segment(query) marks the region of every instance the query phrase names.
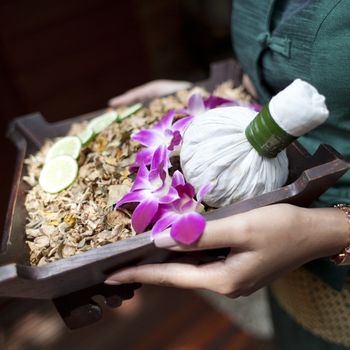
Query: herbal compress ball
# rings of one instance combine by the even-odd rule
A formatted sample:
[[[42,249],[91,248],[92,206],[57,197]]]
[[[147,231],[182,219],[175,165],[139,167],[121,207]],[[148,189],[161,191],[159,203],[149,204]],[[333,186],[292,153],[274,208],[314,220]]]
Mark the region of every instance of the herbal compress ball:
[[[211,183],[212,187],[204,199],[207,204],[214,207],[222,207],[238,201],[271,191],[285,184],[288,176],[288,160],[286,155],[285,148],[298,137],[308,132],[324,122],[328,117],[329,113],[325,103],[325,98],[310,84],[301,80],[297,79],[274,97],[259,113],[245,107],[223,107],[210,110],[196,117],[185,132],[180,155],[182,169],[185,177],[197,190],[206,183]]]

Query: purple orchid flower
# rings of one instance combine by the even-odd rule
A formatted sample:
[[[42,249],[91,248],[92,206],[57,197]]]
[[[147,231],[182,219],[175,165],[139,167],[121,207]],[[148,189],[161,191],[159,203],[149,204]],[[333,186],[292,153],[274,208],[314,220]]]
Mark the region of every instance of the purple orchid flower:
[[[177,241],[186,245],[191,244],[198,240],[203,233],[206,225],[206,222],[203,216],[198,213],[200,203],[212,185],[204,185],[199,191],[197,195],[197,201],[194,200],[195,192],[193,186],[185,182],[183,175],[177,170],[173,175],[171,187],[175,188],[178,194],[178,198],[160,208],[157,221],[153,227],[152,232],[153,237],[171,226],[170,233],[171,237]]]
[[[236,106],[242,106],[250,108],[258,112],[261,110],[261,106],[256,103],[246,104],[236,99],[228,99],[217,96],[212,95],[207,98],[203,98],[203,96],[197,93],[190,96],[188,103],[188,109],[182,109],[177,111],[191,116],[196,116],[201,114],[208,110],[219,107]]]
[[[261,111],[262,107],[260,104],[256,103],[244,103],[237,99],[228,99],[217,96],[211,95],[204,102],[205,107],[208,109],[212,109],[221,106],[219,107],[232,106],[240,106],[247,107],[254,110],[258,112]]]
[[[251,103],[246,106],[257,112],[260,112],[262,109],[262,105],[261,105],[257,103]]]
[[[157,149],[161,146],[165,146],[169,152],[173,152],[181,143],[183,133],[188,124],[192,121],[193,117],[192,116],[184,117],[173,123],[174,118],[177,112],[175,111],[170,111],[164,116],[160,122],[150,129],[142,130],[132,135],[131,138],[136,141],[147,147],[142,149],[137,153],[135,161],[131,168],[136,168],[143,164],[148,165],[150,164],[153,156]]]
[[[188,101],[188,105],[187,109],[179,109],[178,112],[189,115],[194,117],[201,114],[210,109],[222,106],[227,106],[238,105],[235,101],[223,98],[216,96],[211,96],[205,99],[203,97],[201,94],[196,93],[191,95]]]
[[[130,192],[123,197],[116,204],[115,209],[126,203],[139,202],[139,203],[132,215],[131,221],[133,227],[137,233],[144,232],[147,227],[152,221],[158,210],[160,204],[168,204],[179,198],[177,190],[174,187],[170,186],[170,178],[166,164],[168,162],[167,155],[167,151],[165,146],[161,146],[156,149],[152,158],[150,171],[144,163],[140,165],[136,178]]]

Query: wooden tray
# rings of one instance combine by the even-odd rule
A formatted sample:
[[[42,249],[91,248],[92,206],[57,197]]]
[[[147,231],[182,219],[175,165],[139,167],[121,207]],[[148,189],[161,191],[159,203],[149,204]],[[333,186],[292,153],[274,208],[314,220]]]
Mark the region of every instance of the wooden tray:
[[[64,135],[72,123],[84,119],[90,119],[101,112],[97,112],[52,124],[47,123],[43,117],[37,113],[16,119],[10,126],[8,135],[16,145],[18,150],[14,180],[4,231],[0,240],[0,296],[24,298],[53,299],[63,319],[70,328],[77,328],[95,321],[101,317],[101,308],[91,299],[95,294],[103,295],[107,304],[112,307],[119,306],[123,299],[131,298],[138,284],[119,286],[109,286],[102,284],[106,277],[113,270],[129,265],[150,262],[160,262],[168,260],[176,254],[155,247],[151,241],[149,232],[95,249],[39,267],[29,266],[28,249],[25,244],[25,224],[26,212],[24,206],[25,191],[29,188],[21,179],[25,173],[24,158],[37,151],[47,138]],[[322,145],[312,157],[296,142],[288,148],[288,155],[290,162],[290,170],[289,185],[269,193],[210,212],[206,215],[208,220],[221,218],[270,204],[283,202],[306,206],[336,182],[349,168],[349,164],[330,146]],[[232,60],[213,65],[211,79],[201,85],[211,89],[222,81],[234,77],[239,81],[240,71]],[[203,253],[189,253],[199,262],[217,258],[223,251]]]

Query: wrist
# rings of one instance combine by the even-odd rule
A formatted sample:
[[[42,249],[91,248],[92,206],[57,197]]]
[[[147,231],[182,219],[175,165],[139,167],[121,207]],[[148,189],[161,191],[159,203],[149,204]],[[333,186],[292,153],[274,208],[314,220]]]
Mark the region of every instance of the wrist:
[[[334,256],[350,245],[350,227],[348,220],[343,212],[336,208],[318,208],[316,209],[304,209],[304,215],[307,225],[310,238],[315,244],[315,258]]]
[[[335,264],[340,265],[350,265],[350,246],[348,243],[339,253],[331,257],[331,259]],[[334,207],[339,210],[344,214],[344,218],[345,218],[348,224],[348,230],[350,233],[350,206],[345,204],[338,204],[334,206]]]

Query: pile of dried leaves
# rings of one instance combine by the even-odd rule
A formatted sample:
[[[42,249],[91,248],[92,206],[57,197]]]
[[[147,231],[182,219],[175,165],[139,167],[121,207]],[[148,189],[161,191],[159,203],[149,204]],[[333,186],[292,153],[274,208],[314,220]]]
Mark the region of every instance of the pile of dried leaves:
[[[30,250],[30,264],[35,265],[42,265],[60,259],[78,254],[103,245],[135,235],[130,220],[131,213],[127,210],[114,210],[113,205],[125,194],[129,191],[132,185],[133,175],[128,172],[129,165],[133,163],[139,144],[129,138],[131,133],[143,129],[148,128],[163,117],[168,110],[185,107],[189,96],[198,88],[188,91],[180,91],[175,95],[157,99],[150,103],[149,108],[144,108],[120,124],[114,123],[99,134],[95,140],[82,149],[79,160],[79,172],[77,180],[70,188],[55,195],[44,192],[37,182],[48,150],[55,140],[49,140],[39,152],[26,159],[27,171],[24,181],[30,185],[30,189],[27,194],[25,204],[28,214],[26,228],[26,242]],[[231,82],[222,83],[213,93],[221,97],[238,99],[245,102],[250,102],[250,98],[241,87],[234,88]],[[76,135],[86,127],[87,121],[71,126],[70,135]]]

